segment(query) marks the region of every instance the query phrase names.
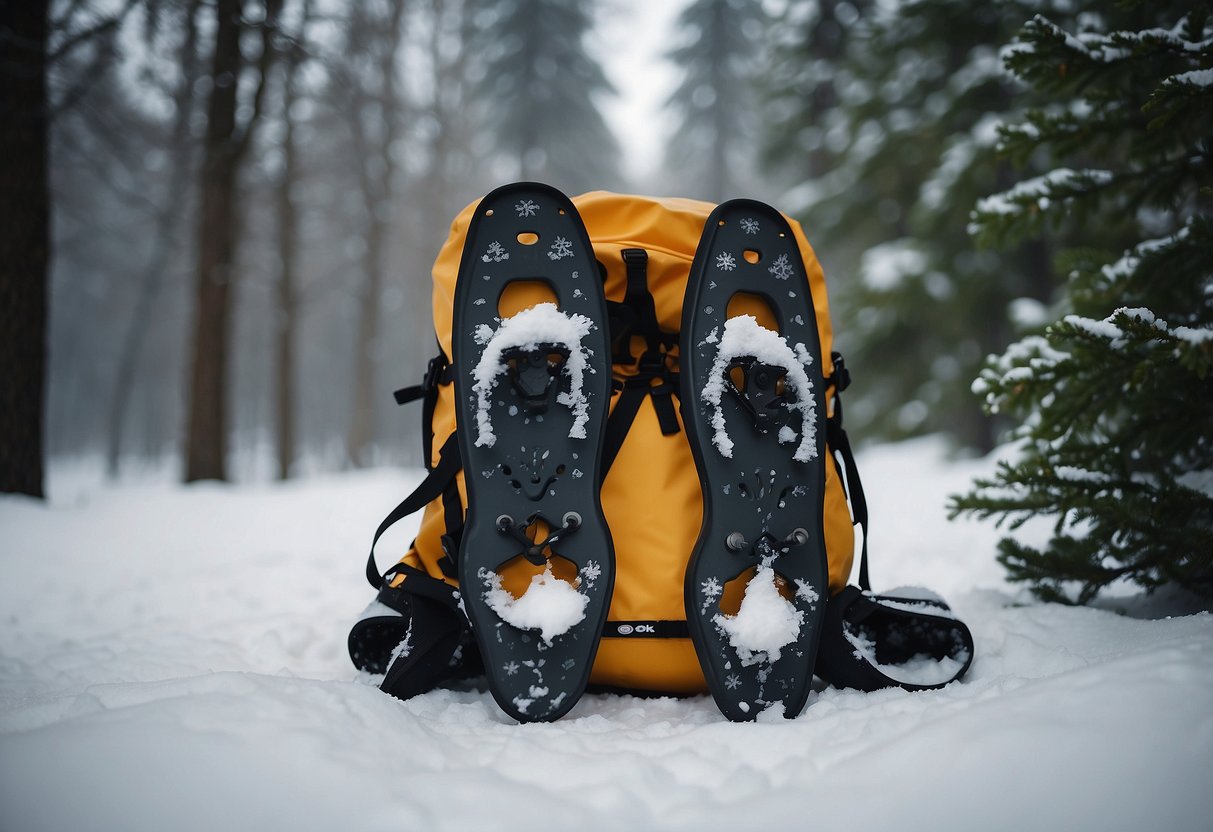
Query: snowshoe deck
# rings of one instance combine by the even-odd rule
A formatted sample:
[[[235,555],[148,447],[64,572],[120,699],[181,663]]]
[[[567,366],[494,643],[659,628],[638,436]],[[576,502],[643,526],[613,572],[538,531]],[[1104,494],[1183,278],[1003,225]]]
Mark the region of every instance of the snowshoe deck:
[[[537,183],[517,183],[495,190],[480,201],[467,233],[456,290],[453,329],[459,444],[465,475],[469,510],[457,560],[463,601],[482,654],[491,692],[503,711],[519,721],[553,721],[572,709],[587,683],[610,602],[614,577],[614,554],[598,495],[600,456],[611,391],[610,352],[606,305],[592,246],[576,209],[562,192]],[[542,284],[557,298],[503,318],[498,307],[504,290],[516,280]]]
[[[685,576],[685,603],[691,637],[713,697],[726,717],[735,721],[753,720],[765,708],[782,706],[785,717],[797,717],[807,700],[829,585],[822,523],[825,411],[819,337],[805,270],[792,229],[774,208],[748,199],[722,203],[709,217],[692,266],[683,309],[680,351],[683,419],[704,490],[704,521]],[[728,314],[734,300],[755,310],[754,315]]]

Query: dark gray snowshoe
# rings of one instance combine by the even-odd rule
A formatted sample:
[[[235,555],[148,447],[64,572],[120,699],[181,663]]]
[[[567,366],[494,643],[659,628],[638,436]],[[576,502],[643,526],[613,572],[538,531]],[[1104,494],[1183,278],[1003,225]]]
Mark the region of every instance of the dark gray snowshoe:
[[[552,721],[570,711],[586,687],[611,598],[615,557],[598,495],[603,429],[611,394],[610,348],[605,300],[591,244],[575,207],[563,193],[542,184],[518,183],[494,190],[480,202],[466,235],[454,305],[453,341],[459,445],[466,481],[468,513],[457,562],[465,609],[474,630],[494,699],[507,714],[521,721]],[[541,282],[555,294],[557,302],[537,305],[501,320],[498,309],[503,290],[514,281]],[[512,570],[531,579],[525,587],[503,585],[502,573]]]
[[[778,211],[752,200],[733,200],[720,205],[708,219],[692,265],[683,308],[681,336],[681,412],[704,489],[704,521],[686,573],[685,596],[689,630],[712,694],[721,711],[733,721],[753,720],[765,708],[780,705],[786,718],[799,715],[809,694],[829,582],[822,523],[822,499],[825,475],[825,406],[819,338],[805,270],[792,230]],[[766,314],[729,316],[730,302],[747,296]]]

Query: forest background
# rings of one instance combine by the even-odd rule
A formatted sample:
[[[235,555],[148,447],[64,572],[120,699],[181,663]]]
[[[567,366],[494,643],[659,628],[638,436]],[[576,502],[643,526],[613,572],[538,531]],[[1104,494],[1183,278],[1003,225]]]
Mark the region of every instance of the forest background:
[[[1045,322],[1055,287],[1052,240],[1034,239],[1002,252],[979,247],[965,231],[975,201],[1026,174],[995,154],[996,126],[1031,105],[1025,87],[1003,69],[999,51],[1040,4],[817,2],[586,3],[549,0],[418,0],[411,2],[123,0],[52,3],[48,36],[52,218],[47,450],[50,457],[105,456],[110,470],[179,464],[186,477],[261,478],[352,466],[419,463],[418,420],[394,407],[390,390],[415,381],[433,352],[428,271],[455,212],[498,183],[521,178],[543,180],[571,193],[598,188],[721,200],[736,196],[759,197],[802,219],[830,280],[839,343],[857,380],[846,404],[851,434],[866,442],[942,431],[957,448],[988,451],[1001,430],[969,388],[986,357]]]

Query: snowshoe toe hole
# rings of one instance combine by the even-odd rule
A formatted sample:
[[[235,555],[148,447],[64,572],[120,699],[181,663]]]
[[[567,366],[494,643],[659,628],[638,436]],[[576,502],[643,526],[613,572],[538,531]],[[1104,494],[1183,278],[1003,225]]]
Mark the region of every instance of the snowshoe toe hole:
[[[575,588],[579,582],[577,565],[572,561],[558,554],[552,553],[542,565],[535,564],[523,555],[517,555],[499,566],[496,571],[501,580],[501,588],[516,600],[524,595],[535,577],[544,575],[550,567],[553,577],[566,583]]]
[[[758,567],[751,566],[723,585],[719,603],[719,612],[727,616],[736,616],[740,610],[747,588],[758,572]],[[790,581],[776,570],[774,574],[774,582],[779,595],[790,603],[795,603],[795,588]]]
[[[767,296],[749,292],[736,292],[730,299],[727,306],[726,317],[730,319],[746,315],[753,317],[758,324],[766,329],[776,332],[780,331],[779,318],[771,301]]]
[[[543,303],[554,303],[559,305],[559,299],[554,289],[546,280],[540,279],[511,280],[503,289],[497,304],[499,316],[503,319],[509,318],[525,310]]]

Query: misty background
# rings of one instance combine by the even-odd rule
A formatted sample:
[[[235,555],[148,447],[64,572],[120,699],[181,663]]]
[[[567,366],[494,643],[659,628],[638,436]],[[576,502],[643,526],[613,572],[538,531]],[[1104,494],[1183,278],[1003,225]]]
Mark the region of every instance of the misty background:
[[[573,194],[598,189],[721,200],[741,196],[761,198],[801,220],[827,274],[837,341],[856,382],[846,395],[849,432],[861,442],[942,432],[956,449],[990,450],[1001,432],[969,390],[986,356],[1045,323],[1055,286],[1050,245],[1038,239],[1001,252],[978,248],[965,229],[975,201],[1028,174],[995,156],[996,127],[1033,103],[1003,68],[999,50],[1038,8],[1066,20],[1071,4],[804,0],[800,2],[585,0],[249,0],[58,0],[51,4],[49,48],[53,241],[47,447],[50,458],[104,460],[111,474],[172,465],[186,473],[191,445],[205,426],[221,463],[203,476],[262,479],[376,464],[420,465],[419,413],[394,405],[392,390],[418,381],[433,353],[429,269],[458,210],[500,183],[534,178]],[[216,239],[230,243],[231,266],[205,287],[198,274],[215,274]],[[200,352],[219,376],[200,381],[194,355]],[[216,169],[229,176],[228,194],[213,192]],[[196,412],[200,399],[220,407],[209,418]],[[198,322],[221,311],[205,338]]]

